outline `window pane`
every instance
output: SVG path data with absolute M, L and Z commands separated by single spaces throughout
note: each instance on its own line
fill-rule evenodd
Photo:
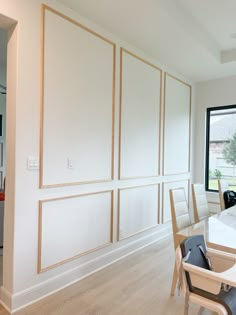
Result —
M 208 109 L 208 126 L 209 130 L 208 149 L 208 167 L 206 177 L 208 180 L 208 190 L 218 190 L 218 179 L 224 179 L 228 181 L 232 189 L 235 190 L 236 186 L 236 106 L 229 106 L 227 107 L 222 107 L 219 109 Z

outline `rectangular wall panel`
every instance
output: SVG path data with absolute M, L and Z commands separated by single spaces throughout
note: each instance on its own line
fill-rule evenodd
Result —
M 46 7 L 44 11 L 43 38 L 42 83 L 42 108 L 41 159 L 40 163 L 41 171 L 41 186 L 45 187 L 111 180 L 113 176 L 113 155 L 114 117 L 114 89 L 115 67 L 115 45 L 101 36 L 77 23 Z
M 118 239 L 120 240 L 138 233 L 152 227 L 156 226 L 158 223 L 159 201 L 159 185 L 149 185 L 147 186 L 135 187 L 131 188 L 121 189 L 119 191 L 119 206 L 118 235 Z
M 60 264 L 84 254 L 107 245 L 112 242 L 112 221 L 113 217 L 112 202 L 112 192 L 108 192 L 96 193 L 71 197 L 42 201 L 40 202 L 39 217 L 39 264 L 38 268 L 39 272 L 46 270 Z
M 160 114 L 161 84 L 161 77 L 162 73 L 160 69 L 144 60 L 121 48 L 120 92 L 120 179 L 143 177 L 159 176 L 159 148 L 160 138 L 159 140 Z
M 191 97 L 191 86 L 166 73 L 165 76 L 165 94 L 164 115 L 163 148 L 163 175 L 171 175 L 184 173 L 188 173 L 190 170 L 190 131 Z
M 185 190 L 187 200 L 189 200 L 189 181 L 187 178 L 186 180 L 182 180 L 167 182 L 163 183 L 162 190 L 162 197 L 163 195 L 162 202 L 162 223 L 164 223 L 168 222 L 172 220 L 171 215 L 170 199 L 169 194 L 169 190 L 171 189 L 183 187 Z

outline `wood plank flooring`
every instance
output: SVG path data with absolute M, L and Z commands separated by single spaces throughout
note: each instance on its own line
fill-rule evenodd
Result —
M 137 252 L 103 269 L 71 286 L 40 301 L 28 307 L 14 313 L 16 315 L 168 315 L 183 314 L 184 307 L 184 299 L 176 293 L 175 297 L 170 297 L 170 291 L 174 261 L 174 250 L 172 238 L 168 237 Z M 189 314 L 197 314 L 198 307 L 191 304 Z M 8 314 L 0 305 L 0 315 L 8 315 Z M 211 314 L 207 312 L 203 314 Z

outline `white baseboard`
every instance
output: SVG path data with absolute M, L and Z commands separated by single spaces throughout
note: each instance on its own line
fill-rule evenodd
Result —
M 116 248 L 105 254 L 97 257 L 73 269 L 71 269 L 65 272 L 27 289 L 11 295 L 4 287 L 1 287 L 0 292 L 0 302 L 11 314 L 25 307 L 74 283 L 111 264 L 143 248 L 167 236 L 171 233 L 171 225 L 164 225 L 154 232 L 147 235 L 146 236 L 124 245 L 118 248 Z

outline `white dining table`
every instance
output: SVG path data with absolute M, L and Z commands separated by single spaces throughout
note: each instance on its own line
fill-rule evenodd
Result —
M 187 237 L 194 235 L 200 234 L 204 235 L 204 237 L 208 247 L 231 253 L 236 254 L 236 205 L 230 208 L 220 212 L 201 221 L 179 231 L 176 236 L 179 242 Z

